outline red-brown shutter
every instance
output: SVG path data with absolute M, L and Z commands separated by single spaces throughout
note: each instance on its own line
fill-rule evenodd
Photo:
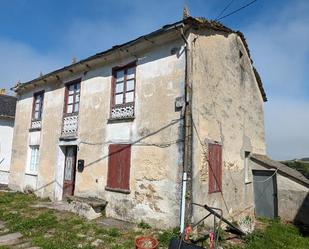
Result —
M 107 188 L 109 189 L 120 190 L 129 190 L 130 172 L 131 150 L 131 145 L 125 144 L 113 144 L 109 146 L 109 154 L 108 169 Z
M 218 144 L 209 144 L 208 149 L 208 155 L 209 175 L 209 193 L 220 192 L 221 192 L 222 186 L 222 146 Z

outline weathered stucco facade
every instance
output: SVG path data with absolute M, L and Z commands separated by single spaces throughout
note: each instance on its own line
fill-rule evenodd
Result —
M 221 208 L 226 217 L 235 219 L 248 214 L 252 216 L 254 212 L 252 184 L 245 183 L 245 152 L 265 154 L 266 152 L 264 128 L 263 99 L 247 52 L 241 40 L 237 34 L 228 34 L 205 30 L 200 32 L 195 32 L 191 34 L 193 54 L 192 58 L 193 70 L 193 119 L 200 138 L 195 133 L 194 138 L 193 201 L 199 203 L 206 203 L 211 206 Z M 222 145 L 222 192 L 208 194 L 208 142 L 215 142 Z M 194 214 L 195 219 L 204 215 L 205 211 L 196 207 Z
M 76 145 L 78 149 L 77 158 L 85 160 L 85 169 L 81 172 L 76 171 L 74 196 L 97 197 L 108 202 L 106 212 L 107 216 L 133 221 L 144 220 L 155 226 L 172 227 L 179 225 L 183 164 L 183 147 L 184 139 L 183 106 L 186 81 L 189 77 L 192 84 L 192 114 L 194 130 L 193 135 L 193 201 L 222 208 L 227 218 L 238 217 L 244 212 L 253 215 L 253 198 L 252 185 L 245 182 L 245 152 L 265 154 L 264 122 L 263 117 L 263 97 L 251 64 L 247 50 L 238 34 L 203 25 L 193 28 L 186 23 L 179 22 L 163 29 L 107 52 L 37 79 L 32 82 L 17 87 L 18 99 L 10 181 L 10 187 L 19 191 L 31 190 L 41 197 L 49 197 L 54 200 L 61 200 L 63 196 L 65 153 L 65 146 Z M 134 119 L 125 122 L 110 120 L 112 83 L 112 69 L 132 62 L 136 61 Z M 126 193 L 113 192 L 105 189 L 107 182 L 109 153 L 108 149 L 110 144 L 131 144 L 130 191 Z M 74 139 L 62 139 L 63 115 L 66 83 L 80 78 L 80 106 L 78 116 L 78 136 Z M 215 142 L 222 145 L 222 192 L 209 194 L 208 187 L 207 150 L 209 142 Z M 41 129 L 30 130 L 34 94 L 44 90 L 44 99 Z M 28 174 L 27 169 L 29 162 L 29 146 L 40 146 L 37 174 Z M 186 29 L 187 45 L 180 32 L 181 27 Z M 196 219 L 203 214 L 195 208 L 192 216 Z M 186 76 L 188 63 L 191 63 L 191 74 Z M 190 54 L 190 60 L 186 62 L 186 53 Z
M 167 225 L 176 226 L 178 222 L 180 174 L 182 170 L 181 143 L 176 142 L 181 139 L 181 127 L 180 112 L 175 110 L 175 98 L 183 95 L 184 73 L 184 55 L 171 54 L 170 50 L 176 47 L 181 48 L 183 44 L 179 40 L 170 42 L 142 52 L 137 63 L 136 72 L 136 90 L 135 119 L 131 122 L 121 122 L 109 123 L 110 111 L 111 79 L 111 71 L 114 66 L 132 61 L 134 57 L 128 57 L 99 67 L 84 74 L 62 80 L 66 82 L 81 77 L 81 104 L 79 114 L 79 130 L 78 139 L 73 141 L 61 141 L 62 118 L 64 101 L 64 84 L 60 82 L 53 82 L 44 86 L 44 107 L 41 131 L 28 132 L 31 122 L 32 97 L 35 92 L 43 90 L 43 88 L 35 88 L 20 96 L 17 106 L 17 115 L 13 148 L 12 172 L 10 183 L 11 188 L 22 190 L 29 188 L 35 190 L 39 196 L 52 198 L 54 200 L 61 200 L 64 165 L 64 158 L 63 147 L 70 144 L 78 145 L 77 158 L 85 160 L 85 168 L 82 173 L 76 172 L 76 184 L 74 195 L 81 196 L 93 196 L 108 200 L 107 215 L 127 220 L 149 219 L 160 220 Z M 110 192 L 105 190 L 108 164 L 108 146 L 112 143 L 132 143 L 130 189 L 130 194 Z M 25 172 L 25 165 L 29 157 L 27 149 L 32 142 L 40 145 L 39 168 L 37 175 L 30 175 Z

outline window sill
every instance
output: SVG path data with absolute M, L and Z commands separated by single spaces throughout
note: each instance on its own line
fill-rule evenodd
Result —
M 221 193 L 221 190 L 217 190 L 217 191 L 208 192 L 208 194 L 212 194 Z
M 128 189 L 125 189 L 113 188 L 106 186 L 105 189 L 107 191 L 116 192 L 118 193 L 129 194 L 132 192 Z
M 41 131 L 41 128 L 29 128 L 29 132 Z
M 78 136 L 74 135 L 69 136 L 65 136 L 61 135 L 59 139 L 61 141 L 68 141 L 77 140 L 78 138 Z
M 136 117 L 132 117 L 128 118 L 109 118 L 107 123 L 110 124 L 110 123 L 114 123 L 129 122 L 133 122 L 135 118 Z
M 26 172 L 25 175 L 32 176 L 38 176 L 38 173 L 34 173 Z

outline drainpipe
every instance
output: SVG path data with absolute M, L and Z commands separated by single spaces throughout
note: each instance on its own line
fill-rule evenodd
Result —
M 183 164 L 182 191 L 181 207 L 180 220 L 180 231 L 183 232 L 185 225 L 189 225 L 191 223 L 192 211 L 192 131 L 192 102 L 191 79 L 191 61 L 190 44 L 186 37 L 182 26 L 180 30 L 183 39 L 186 45 L 185 48 L 186 63 L 185 70 L 185 96 L 184 119 L 184 128 L 183 126 L 184 134 L 184 141 Z

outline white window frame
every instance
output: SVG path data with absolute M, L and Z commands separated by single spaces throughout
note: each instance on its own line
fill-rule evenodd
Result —
M 29 146 L 28 159 L 28 163 L 27 167 L 26 174 L 35 175 L 39 174 L 38 173 L 39 160 L 40 154 L 40 149 L 38 145 L 31 145 Z M 36 154 L 33 154 L 33 150 L 35 150 L 37 151 Z M 33 162 L 35 167 L 33 170 Z M 31 161 L 34 160 L 35 160 L 35 162 Z

